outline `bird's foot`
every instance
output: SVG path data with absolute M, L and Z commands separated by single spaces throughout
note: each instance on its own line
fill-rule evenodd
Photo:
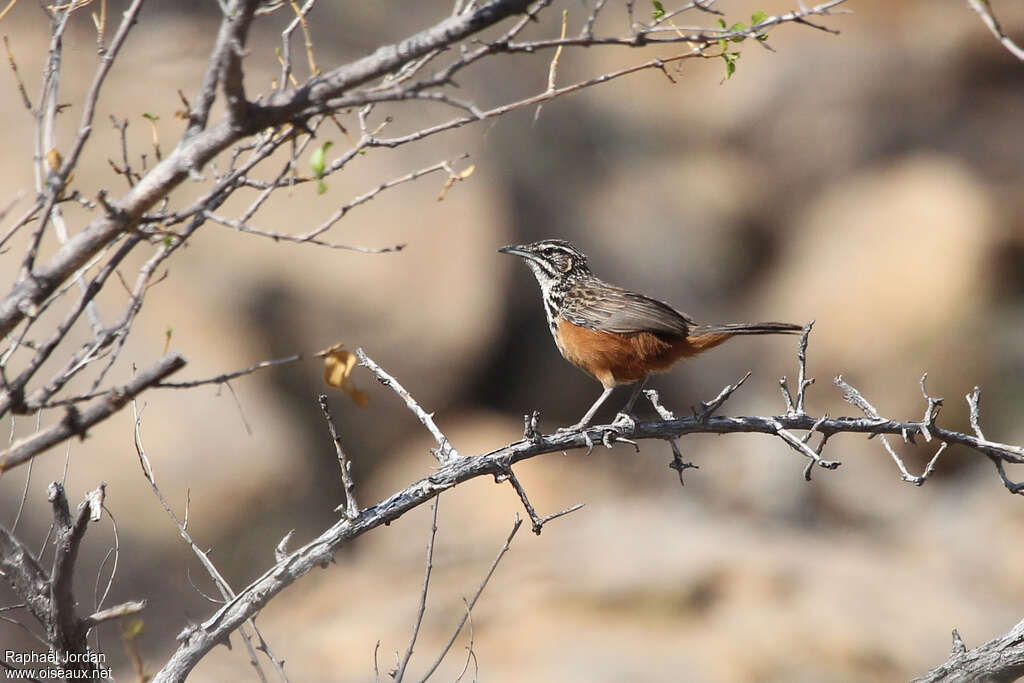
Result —
M 610 425 L 621 431 L 633 431 L 637 425 L 637 421 L 632 414 L 620 411 Z
M 557 428 L 555 433 L 558 434 L 570 432 L 576 432 L 584 430 L 589 423 L 585 421 L 581 421 L 573 425 L 564 427 Z

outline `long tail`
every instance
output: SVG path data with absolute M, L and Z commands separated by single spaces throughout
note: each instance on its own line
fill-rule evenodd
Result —
M 687 335 L 684 356 L 692 356 L 717 346 L 735 335 L 774 334 L 794 334 L 803 331 L 802 326 L 792 324 L 775 322 L 761 322 L 759 323 L 736 323 L 713 325 L 699 325 Z
M 701 336 L 707 334 L 724 334 L 729 335 L 752 334 L 792 334 L 801 332 L 804 328 L 799 325 L 776 322 L 761 322 L 757 323 L 735 323 L 715 325 L 701 325 L 691 332 L 692 335 Z

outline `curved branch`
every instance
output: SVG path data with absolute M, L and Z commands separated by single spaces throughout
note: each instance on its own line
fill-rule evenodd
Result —
M 936 438 L 968 447 L 985 454 L 998 453 L 1000 457 L 1013 462 L 1024 462 L 1024 448 L 996 443 L 922 422 L 890 420 L 870 417 L 815 418 L 809 415 L 790 413 L 771 417 L 707 417 L 696 415 L 686 418 L 643 423 L 619 423 L 548 435 L 533 434 L 522 440 L 474 457 L 451 457 L 434 472 L 377 504 L 363 510 L 352 519 L 341 519 L 317 538 L 284 558 L 239 593 L 202 624 L 187 628 L 178 638 L 182 644 L 154 679 L 154 683 L 181 682 L 205 654 L 258 612 L 280 592 L 314 568 L 328 566 L 339 548 L 349 541 L 379 526 L 387 524 L 460 483 L 483 476 L 504 477 L 515 463 L 549 453 L 560 453 L 568 449 L 593 447 L 595 435 L 607 445 L 618 441 L 655 439 L 672 441 L 686 434 L 762 433 L 778 436 L 822 468 L 834 469 L 839 462 L 821 460 L 815 450 L 791 434 L 791 430 L 818 431 L 825 437 L 840 433 L 915 435 L 929 430 Z
M 990 31 L 1003 46 L 1010 53 L 1019 60 L 1024 61 L 1024 49 L 1016 44 L 1006 33 L 995 16 L 990 5 L 990 0 L 967 0 L 969 7 L 978 14 L 983 22 Z

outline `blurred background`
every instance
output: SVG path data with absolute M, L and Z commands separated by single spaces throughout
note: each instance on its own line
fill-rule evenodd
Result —
M 169 262 L 169 277 L 151 290 L 112 382 L 161 356 L 166 338 L 191 361 L 174 379 L 201 378 L 340 342 L 365 351 L 404 384 L 467 457 L 522 438 L 522 414 L 539 409 L 544 432 L 579 419 L 601 387 L 562 360 L 549 337 L 534 278 L 519 260 L 495 252 L 502 245 L 552 236 L 574 241 L 600 277 L 663 298 L 702 322 L 817 320 L 808 351 L 810 413 L 855 414 L 830 381 L 840 373 L 887 417 L 918 420 L 925 408 L 918 382 L 927 371 L 929 393 L 947 398 L 939 423 L 969 431 L 965 393 L 982 386 L 982 426 L 992 440 L 1024 444 L 1024 118 L 1024 67 L 999 45 L 964 2 L 851 0 L 848 15 L 818 19 L 841 36 L 791 24 L 770 33 L 771 52 L 748 41 L 729 81 L 721 59 L 687 60 L 669 73 L 644 72 L 543 105 L 464 128 L 395 150 L 371 150 L 316 194 L 311 184 L 280 193 L 251 222 L 264 229 L 299 233 L 317 226 L 339 206 L 384 181 L 467 152 L 476 172 L 437 201 L 445 177 L 436 174 L 391 190 L 351 212 L 327 237 L 344 244 L 406 249 L 378 255 L 279 243 L 209 224 Z M 539 538 L 522 529 L 472 615 L 472 671 L 486 681 L 866 681 L 907 679 L 944 661 L 956 626 L 969 648 L 1003 633 L 1024 616 L 1024 500 L 1008 494 L 987 459 L 951 447 L 924 488 L 907 485 L 878 441 L 838 435 L 825 452 L 844 466 L 803 481 L 804 460 L 776 439 L 690 436 L 680 444 L 694 464 L 680 489 L 667 443 L 548 455 L 517 466 L 517 473 L 542 515 L 582 502 L 584 509 L 549 524 Z M 189 502 L 189 530 L 236 589 L 273 564 L 273 548 L 290 529 L 297 548 L 335 521 L 341 494 L 335 454 L 315 397 L 326 390 L 318 360 L 261 371 L 224 387 L 146 393 L 140 429 L 160 488 L 180 516 Z M 257 625 L 294 680 L 372 681 L 376 646 L 382 677 L 408 643 L 421 587 L 431 511 L 426 506 L 352 543 L 329 569 L 305 577 L 268 605 Z M 131 642 L 150 675 L 166 661 L 178 632 L 216 609 L 194 587 L 216 592 L 141 475 L 127 409 L 76 442 L 35 459 L 18 536 L 41 546 L 51 519 L 44 488 L 67 467 L 71 504 L 103 480 L 120 541 L 117 574 L 107 604 L 145 597 L 144 632 Z M 184 127 L 173 115 L 196 92 L 217 27 L 213 3 L 152 2 L 108 80 L 89 150 L 73 184 L 86 196 L 126 187 L 107 162 L 121 155 L 109 114 L 129 120 L 128 143 L 137 167 L 154 158 L 150 114 L 163 149 L 171 149 Z M 428 609 L 409 673 L 420 675 L 441 649 L 522 508 L 511 487 L 480 478 L 442 496 Z M 329 398 L 357 479 L 359 503 L 367 506 L 433 471 L 432 440 L 395 395 L 358 369 L 354 379 L 372 398 L 364 411 L 332 389 Z M 797 376 L 795 337 L 761 337 L 734 341 L 653 381 L 666 406 L 682 414 L 752 369 L 724 413 L 768 415 L 784 411 L 777 378 Z M 325 71 L 450 13 L 450 3 L 347 3 L 318 7 L 310 19 L 317 61 Z M 31 190 L 32 121 L 6 68 L 0 75 L 0 206 Z M 550 55 L 506 57 L 460 78 L 460 96 L 486 108 L 545 89 Z M 83 10 L 65 40 L 62 145 L 70 144 L 96 61 L 94 28 Z M 50 32 L 38 5 L 23 2 L 0 25 L 33 99 Z M 675 52 L 667 48 L 566 50 L 557 72 L 560 85 Z M 249 96 L 272 89 L 284 12 L 254 25 L 246 69 Z M 88 614 L 113 536 L 109 520 L 90 529 L 76 569 L 80 611 Z M 238 635 L 199 664 L 191 681 L 256 679 Z M 378 108 L 370 124 L 394 117 L 382 136 L 414 131 L 454 115 L 441 104 Z M 728 23 L 795 8 L 784 0 L 722 0 Z M 18 509 L 28 473 L 22 467 L 0 477 L 0 519 L 9 524 Z M 123 681 L 137 678 L 116 624 L 100 640 Z M 992 3 L 1009 34 L 1024 40 L 1024 4 Z M 454 681 L 468 658 L 465 632 L 436 678 Z M 29 648 L 35 641 L 10 623 L 0 621 L 0 644 Z M 610 2 L 598 29 L 609 34 L 626 26 L 624 10 Z M 126 304 L 125 291 L 108 286 L 99 311 L 111 318 Z M 558 35 L 561 5 L 529 30 L 532 37 Z M 935 451 L 926 445 L 900 449 L 917 473 Z M 590 1 L 567 3 L 570 34 L 580 29 Z M 0 254 L 0 271 L 13 281 L 22 250 Z M 235 217 L 255 195 L 241 193 L 220 212 Z M 194 181 L 172 197 L 180 207 L 206 186 Z M 337 128 L 323 127 L 339 155 L 351 144 Z M 677 24 L 714 23 L 711 16 L 685 14 Z M 13 433 L 30 433 L 34 420 L 18 417 Z M 89 217 L 67 208 L 72 232 Z M 626 389 L 598 417 L 610 420 Z M 355 134 L 355 112 L 338 118 Z

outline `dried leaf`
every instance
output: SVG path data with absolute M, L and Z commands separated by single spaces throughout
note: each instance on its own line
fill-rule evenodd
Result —
M 357 388 L 350 376 L 357 361 L 356 355 L 341 348 L 340 344 L 317 353 L 325 358 L 324 380 L 328 385 L 340 388 L 358 407 L 365 408 L 369 400 L 368 394 Z
M 62 156 L 56 148 L 52 148 L 46 152 L 45 156 L 47 164 L 51 173 L 57 173 L 61 168 L 63 161 Z
M 437 201 L 443 201 L 448 191 L 455 183 L 469 178 L 475 172 L 475 164 L 472 164 L 464 170 L 456 174 L 449 169 L 449 176 L 446 180 L 439 195 L 438 194 Z

